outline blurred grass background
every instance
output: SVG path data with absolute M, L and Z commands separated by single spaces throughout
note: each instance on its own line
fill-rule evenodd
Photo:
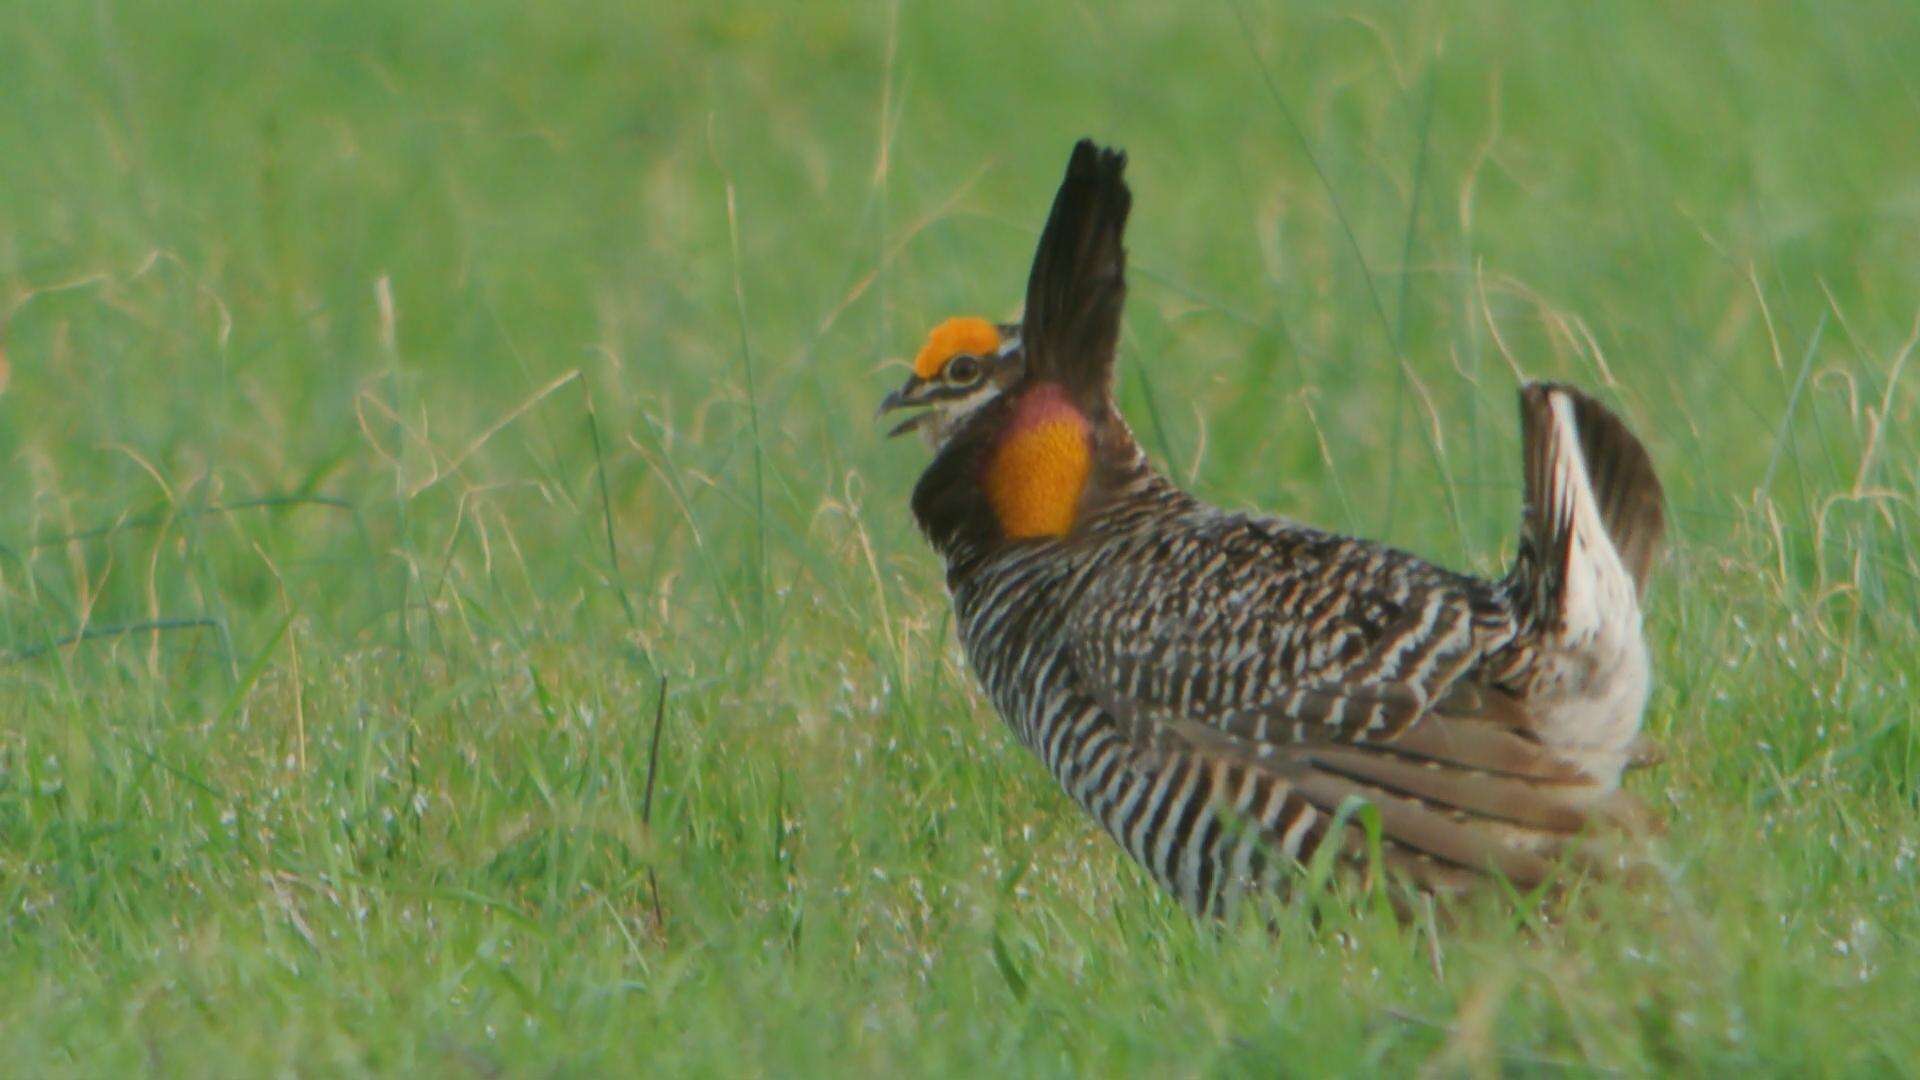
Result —
M 0 18 L 0 904 L 0 1071 L 48 1074 L 334 1072 L 1003 1072 L 1915 1072 L 1920 1058 L 1920 709 L 1920 442 L 1911 356 L 1920 322 L 1920 136 L 1920 10 L 1884 3 L 1024 5 L 21 3 Z M 878 439 L 868 417 L 929 324 L 954 312 L 1010 317 L 1066 150 L 1083 133 L 1126 147 L 1136 196 L 1122 401 L 1157 458 L 1209 497 L 1382 537 L 1457 567 L 1496 571 L 1511 551 L 1519 489 L 1512 391 L 1520 375 L 1576 380 L 1620 407 L 1654 450 L 1672 501 L 1674 550 L 1650 603 L 1660 681 L 1649 720 L 1669 760 L 1634 783 L 1671 817 L 1656 884 L 1592 886 L 1558 926 L 1491 905 L 1440 938 L 1338 905 L 1221 930 L 1191 923 L 1099 838 L 975 696 L 952 640 L 938 573 L 904 506 L 923 451 Z

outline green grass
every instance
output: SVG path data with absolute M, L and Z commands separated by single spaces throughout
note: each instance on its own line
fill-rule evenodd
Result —
M 926 1071 L 983 1074 L 1672 1071 L 1920 1072 L 1920 360 L 1920 75 L 1920 13 L 1907 3 L 1164 5 L 875 5 L 22 3 L 0 24 L 0 644 L 0 1073 L 565 1073 Z M 1486 904 L 1438 937 L 1335 904 L 1217 930 L 1190 922 L 1091 830 L 980 701 L 957 655 L 936 568 L 904 506 L 923 451 L 877 438 L 869 414 L 931 322 L 958 311 L 1008 316 L 1071 139 L 1089 133 L 1127 147 L 1137 197 L 1122 399 L 1153 452 L 1207 496 L 1383 537 L 1455 566 L 1493 572 L 1511 551 L 1519 493 L 1513 389 L 1520 374 L 1593 386 L 1646 436 L 1670 490 L 1675 546 L 1649 601 L 1659 680 L 1649 722 L 1669 758 L 1634 784 L 1670 818 L 1652 883 L 1593 885 L 1557 926 Z M 657 777 L 649 759 L 665 682 Z

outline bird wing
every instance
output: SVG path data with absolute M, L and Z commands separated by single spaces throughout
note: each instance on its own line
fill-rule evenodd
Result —
M 1067 621 L 1070 659 L 1079 685 L 1120 725 L 1142 764 L 1162 769 L 1180 759 L 1287 784 L 1289 798 L 1330 820 L 1352 798 L 1376 807 L 1388 845 L 1413 862 L 1497 873 L 1526 886 L 1545 879 L 1549 853 L 1596 815 L 1620 813 L 1619 800 L 1530 737 L 1521 701 L 1474 676 L 1485 657 L 1489 611 L 1462 580 L 1398 553 L 1336 538 L 1288 537 L 1265 544 L 1258 529 L 1229 528 L 1111 561 L 1076 601 Z M 1260 824 L 1277 834 L 1288 827 L 1279 821 Z

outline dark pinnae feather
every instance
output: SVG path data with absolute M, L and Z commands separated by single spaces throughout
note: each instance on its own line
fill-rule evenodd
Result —
M 1032 379 L 1059 381 L 1088 405 L 1100 401 L 1109 385 L 1126 288 L 1123 237 L 1132 197 L 1122 177 L 1126 156 L 1083 139 L 1075 146 L 1037 249 L 1028 282 L 1022 339 Z
M 1132 197 L 1122 178 L 1126 155 L 1082 139 L 1075 147 L 1035 254 L 1020 333 L 1027 382 L 1060 382 L 1089 414 L 1101 420 L 1110 396 L 1110 379 L 1125 292 L 1123 235 Z M 949 556 L 990 546 L 998 534 L 976 482 L 993 434 L 1008 413 L 1004 401 L 994 401 L 972 416 L 947 440 L 916 486 L 912 504 L 917 521 L 936 548 Z

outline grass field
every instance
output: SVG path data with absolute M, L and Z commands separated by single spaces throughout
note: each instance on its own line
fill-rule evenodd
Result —
M 1472 1072 L 1920 1074 L 1920 360 L 1920 75 L 1920 10 L 1908 3 L 1027 5 L 15 3 L 0 9 L 0 1010 L 0 1073 L 770 1074 L 904 1071 L 984 1074 Z M 879 439 L 869 416 L 929 324 L 954 312 L 1012 316 L 1059 168 L 1082 133 L 1127 147 L 1136 197 L 1122 401 L 1155 456 L 1208 497 L 1382 537 L 1457 567 L 1496 572 L 1511 552 L 1520 490 L 1513 391 L 1519 376 L 1573 379 L 1621 408 L 1652 448 L 1671 495 L 1674 548 L 1649 599 L 1659 681 L 1648 721 L 1668 760 L 1633 784 L 1671 820 L 1651 883 L 1586 885 L 1572 915 L 1549 925 L 1487 903 L 1438 936 L 1324 899 L 1221 929 L 1191 922 L 1095 833 L 985 707 L 957 655 L 937 569 L 904 507 L 924 451 Z

